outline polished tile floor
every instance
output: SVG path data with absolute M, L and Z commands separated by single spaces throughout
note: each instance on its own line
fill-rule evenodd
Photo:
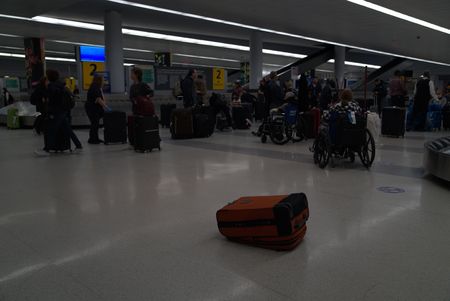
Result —
M 357 164 L 343 163 L 334 169 L 321 170 L 312 164 L 312 156 L 308 150 L 311 142 L 278 146 L 270 144 L 263 145 L 248 132 L 219 133 L 207 140 L 175 141 L 164 139 L 162 153 L 136 154 L 123 145 L 111 146 L 86 146 L 83 154 L 36 158 L 32 152 L 41 146 L 41 138 L 26 130 L 10 131 L 0 127 L 0 300 L 277 300 L 450 300 L 450 185 L 423 176 L 422 168 L 423 144 L 428 139 L 446 134 L 409 133 L 406 139 L 380 138 L 375 166 L 369 172 Z M 216 210 L 241 195 L 279 194 L 304 191 L 309 197 L 311 213 L 306 239 L 296 250 L 286 253 L 248 247 L 229 242 L 219 235 L 215 221 Z M 390 194 L 377 190 L 385 185 L 403 189 L 404 193 Z M 87 141 L 87 131 L 77 131 L 82 140 Z

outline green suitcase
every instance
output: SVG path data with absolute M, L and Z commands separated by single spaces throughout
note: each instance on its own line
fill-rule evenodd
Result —
M 9 108 L 7 112 L 7 128 L 12 129 L 19 129 L 20 127 L 20 121 L 17 108 Z

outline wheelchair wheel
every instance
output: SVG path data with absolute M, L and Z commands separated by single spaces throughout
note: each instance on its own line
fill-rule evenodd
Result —
M 375 159 L 376 151 L 375 141 L 372 135 L 369 130 L 366 130 L 366 136 L 365 143 L 362 148 L 359 154 L 362 163 L 366 168 L 370 168 L 372 165 Z
M 291 138 L 289 135 L 289 133 L 286 126 L 284 125 L 279 125 L 281 126 L 276 126 L 271 129 L 270 138 L 273 143 L 279 145 L 283 145 L 289 142 Z
M 328 144 L 325 139 L 321 138 L 318 138 L 315 143 L 314 150 L 314 159 L 315 163 L 319 165 L 319 167 L 323 169 L 324 168 L 328 165 L 330 158 L 330 153 Z

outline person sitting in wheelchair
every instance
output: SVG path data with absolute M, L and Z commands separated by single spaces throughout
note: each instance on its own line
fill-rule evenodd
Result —
M 284 103 L 281 107 L 275 108 L 270 111 L 271 115 L 271 116 L 276 115 L 283 115 L 281 114 L 286 113 L 289 111 L 294 110 L 298 111 L 298 100 L 294 92 L 287 92 L 284 99 Z
M 331 106 L 329 110 L 325 110 L 323 114 L 323 121 L 329 123 L 331 116 L 336 115 L 346 114 L 349 116 L 353 116 L 353 120 L 355 115 L 362 115 L 362 110 L 358 103 L 353 101 L 353 95 L 352 90 L 346 89 L 342 91 L 339 102 Z

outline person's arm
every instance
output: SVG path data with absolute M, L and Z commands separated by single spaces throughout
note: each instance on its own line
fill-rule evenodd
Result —
M 430 90 L 430 94 L 434 100 L 439 100 L 439 98 L 437 94 L 436 95 L 435 85 L 434 87 L 434 82 L 430 80 L 429 85 Z

